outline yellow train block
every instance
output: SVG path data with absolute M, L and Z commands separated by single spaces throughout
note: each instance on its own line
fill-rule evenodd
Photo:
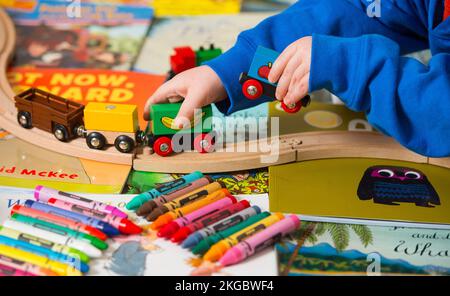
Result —
M 118 104 L 89 102 L 84 109 L 84 121 L 86 130 L 107 131 L 129 133 L 134 133 L 139 129 L 138 114 L 138 110 L 136 105 Z

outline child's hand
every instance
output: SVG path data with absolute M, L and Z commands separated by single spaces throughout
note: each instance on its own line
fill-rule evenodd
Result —
M 149 108 L 152 104 L 163 103 L 172 103 L 180 101 L 184 98 L 184 101 L 174 122 L 174 125 L 181 128 L 194 117 L 194 110 L 210 104 L 223 100 L 227 97 L 226 91 L 220 79 L 214 71 L 209 66 L 201 66 L 182 72 L 161 86 L 148 100 L 145 106 L 144 118 L 149 121 Z
M 287 105 L 294 104 L 300 100 L 308 94 L 310 71 L 312 44 L 312 37 L 308 36 L 298 40 L 289 45 L 281 54 L 274 63 L 270 72 L 268 79 L 270 82 L 275 83 L 278 81 L 278 85 L 276 91 L 276 97 L 279 101 L 283 101 Z

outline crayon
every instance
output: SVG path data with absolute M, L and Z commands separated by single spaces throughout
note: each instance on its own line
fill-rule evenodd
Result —
M 55 272 L 60 275 L 76 276 L 80 276 L 83 274 L 78 270 L 69 265 L 54 261 L 44 257 L 31 253 L 18 249 L 13 248 L 5 245 L 0 245 L 0 254 L 17 260 L 21 260 Z
M 246 200 L 242 200 L 237 203 L 229 205 L 224 208 L 220 209 L 217 211 L 207 215 L 199 219 L 192 223 L 182 227 L 172 236 L 171 240 L 176 243 L 184 241 L 189 235 L 196 231 L 204 228 L 214 223 L 222 220 L 228 217 L 233 214 L 241 211 L 246 208 L 250 206 L 249 202 Z
M 219 232 L 229 228 L 242 222 L 253 216 L 258 215 L 261 211 L 258 206 L 252 206 L 234 214 L 223 220 L 217 222 L 209 226 L 195 232 L 190 235 L 183 241 L 182 246 L 184 248 L 192 248 L 198 244 L 202 240 Z
M 222 240 L 245 228 L 266 218 L 270 216 L 270 212 L 263 212 L 251 217 L 246 220 L 238 224 L 226 229 L 206 238 L 197 244 L 192 250 L 193 253 L 197 255 L 204 255 L 213 245 Z
M 183 187 L 168 194 L 164 194 L 146 202 L 142 206 L 137 209 L 136 214 L 140 216 L 145 216 L 152 212 L 155 208 L 160 207 L 165 204 L 179 197 L 184 196 L 187 194 L 198 191 L 198 189 L 203 188 L 209 184 L 214 182 L 212 178 L 208 176 L 199 179 L 192 182 L 187 186 Z
M 22 223 L 12 220 L 8 220 L 4 222 L 3 226 L 9 228 L 31 235 L 35 235 L 62 245 L 65 245 L 70 247 L 81 251 L 91 257 L 98 258 L 101 256 L 101 251 L 88 243 L 77 239 L 53 232 L 46 230 L 37 228 L 27 224 Z
M 37 219 L 31 217 L 25 216 L 18 214 L 13 214 L 10 218 L 13 220 L 23 223 L 31 225 L 34 227 L 56 233 L 63 235 L 72 237 L 86 242 L 101 250 L 104 250 L 108 248 L 108 244 L 105 242 L 95 237 L 79 232 L 61 226 Z
M 11 267 L 8 265 L 2 264 L 0 259 L 0 276 L 37 276 L 39 275 L 35 274 L 25 271 Z
M 107 238 L 106 234 L 95 228 L 88 225 L 65 218 L 60 216 L 56 216 L 48 213 L 19 205 L 15 205 L 11 210 L 11 215 L 15 214 L 15 213 L 45 221 L 64 227 L 80 232 L 85 233 L 97 237 L 102 240 L 106 240 Z
M 182 227 L 195 222 L 199 220 L 208 215 L 219 212 L 221 209 L 237 202 L 236 198 L 232 196 L 228 196 L 219 200 L 207 205 L 192 212 L 182 217 L 176 219 L 166 225 L 158 232 L 158 236 L 161 237 L 169 238 Z
M 214 262 L 218 260 L 224 255 L 226 251 L 240 242 L 253 235 L 259 232 L 273 224 L 285 218 L 281 213 L 275 213 L 264 219 L 245 228 L 222 240 L 213 245 L 209 250 L 203 257 L 204 260 Z
M 3 265 L 23 272 L 32 274 L 36 276 L 57 276 L 58 274 L 48 269 L 43 268 L 30 263 L 26 262 L 22 260 L 16 259 L 2 255 L 0 255 L 0 263 Z
M 227 266 L 238 263 L 242 261 L 263 249 L 272 245 L 281 240 L 282 237 L 298 228 L 300 224 L 298 217 L 294 215 L 291 215 L 272 225 L 239 243 L 227 251 L 222 257 L 219 262 L 222 266 Z
M 77 213 L 57 208 L 46 204 L 35 202 L 31 200 L 27 200 L 24 205 L 28 208 L 32 208 L 38 210 L 54 215 L 64 217 L 71 220 L 89 225 L 96 228 L 100 230 L 109 236 L 119 235 L 120 234 L 119 230 L 118 230 L 109 224 L 100 220 Z
M 129 220 L 125 218 L 120 217 L 89 209 L 78 205 L 63 201 L 53 198 L 49 198 L 47 202 L 49 205 L 65 210 L 73 212 L 89 217 L 102 221 L 109 224 L 119 230 L 123 234 L 138 234 L 142 232 L 142 229 Z
M 225 197 L 230 195 L 227 189 L 222 189 L 212 193 L 201 199 L 189 204 L 185 206 L 166 213 L 158 217 L 151 225 L 151 229 L 156 230 L 176 219 L 184 216 L 207 205 L 219 200 Z
M 49 198 L 55 198 L 75 204 L 84 207 L 94 210 L 102 212 L 123 218 L 127 218 L 128 216 L 127 214 L 119 210 L 117 207 L 105 204 L 105 203 L 95 201 L 75 195 L 42 186 L 37 186 L 34 192 L 34 196 L 36 200 L 42 202 L 47 203 Z
M 134 197 L 126 206 L 127 210 L 136 210 L 146 202 L 159 196 L 164 194 L 168 194 L 176 190 L 186 187 L 191 186 L 191 182 L 195 181 L 203 177 L 203 173 L 197 171 L 190 174 L 184 176 L 180 178 L 165 183 L 149 191 L 140 194 Z
M 160 216 L 168 212 L 187 205 L 198 200 L 203 198 L 208 195 L 225 187 L 219 182 L 213 182 L 194 191 L 179 197 L 173 200 L 153 209 L 147 216 L 146 219 L 149 221 L 153 221 Z
M 28 243 L 23 241 L 17 240 L 4 236 L 0 236 L 0 244 L 6 245 L 15 248 L 46 257 L 49 259 L 71 265 L 73 267 L 78 269 L 82 272 L 85 273 L 89 271 L 89 266 L 85 263 L 78 259 L 65 255 L 61 253 L 57 253 L 45 248 L 34 245 Z
M 86 254 L 80 251 L 70 247 L 55 243 L 54 242 L 31 235 L 17 231 L 16 230 L 0 226 L 0 235 L 12 238 L 17 240 L 26 242 L 33 245 L 45 248 L 57 253 L 61 253 L 66 255 L 80 260 L 85 263 L 89 263 L 90 259 Z

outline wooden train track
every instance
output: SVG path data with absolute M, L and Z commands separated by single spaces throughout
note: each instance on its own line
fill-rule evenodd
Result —
M 60 153 L 82 158 L 105 162 L 132 165 L 137 170 L 173 173 L 185 173 L 197 170 L 207 173 L 233 171 L 257 168 L 293 162 L 327 158 L 360 157 L 401 160 L 420 163 L 427 163 L 450 168 L 450 158 L 432 159 L 416 154 L 404 148 L 391 138 L 373 132 L 313 132 L 293 134 L 234 145 L 229 145 L 213 153 L 201 154 L 194 152 L 186 152 L 164 158 L 154 154 L 144 153 L 144 149 L 138 149 L 135 154 L 125 154 L 118 152 L 112 147 L 102 151 L 88 149 L 84 139 L 76 139 L 67 144 L 56 140 L 51 134 L 35 128 L 29 129 L 22 128 L 17 122 L 17 113 L 13 100 L 14 94 L 6 78 L 6 68 L 13 53 L 15 41 L 15 34 L 14 27 L 10 19 L 4 11 L 0 8 L 0 126 L 21 139 L 41 147 Z M 268 151 L 273 151 L 278 150 L 277 156 L 270 156 Z

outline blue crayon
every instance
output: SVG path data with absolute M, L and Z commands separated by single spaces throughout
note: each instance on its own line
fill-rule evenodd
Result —
M 89 272 L 89 267 L 87 264 L 76 258 L 52 251 L 52 250 L 48 249 L 19 240 L 13 239 L 12 238 L 0 235 L 0 244 L 6 245 L 15 248 L 19 249 L 42 256 L 52 260 L 67 264 L 79 270 L 84 273 Z
M 109 236 L 114 236 L 120 234 L 119 230 L 115 228 L 111 225 L 107 223 L 97 219 L 90 217 L 86 216 L 82 214 L 58 208 L 45 204 L 37 202 L 31 200 L 27 200 L 24 205 L 29 208 L 31 208 L 45 212 L 53 215 L 62 217 L 82 223 L 96 228 L 102 231 Z
M 134 197 L 125 207 L 129 210 L 136 210 L 142 205 L 148 201 L 157 197 L 164 194 L 168 194 L 185 186 L 187 186 L 192 182 L 197 180 L 203 177 L 203 173 L 197 171 L 190 174 L 184 176 L 180 178 L 165 183 L 149 191 L 140 194 Z
M 236 213 L 207 227 L 206 227 L 195 232 L 190 235 L 183 241 L 182 246 L 184 248 L 192 248 L 196 246 L 199 242 L 208 237 L 216 233 L 224 230 L 240 223 L 255 215 L 259 214 L 262 210 L 257 206 L 252 206 Z

